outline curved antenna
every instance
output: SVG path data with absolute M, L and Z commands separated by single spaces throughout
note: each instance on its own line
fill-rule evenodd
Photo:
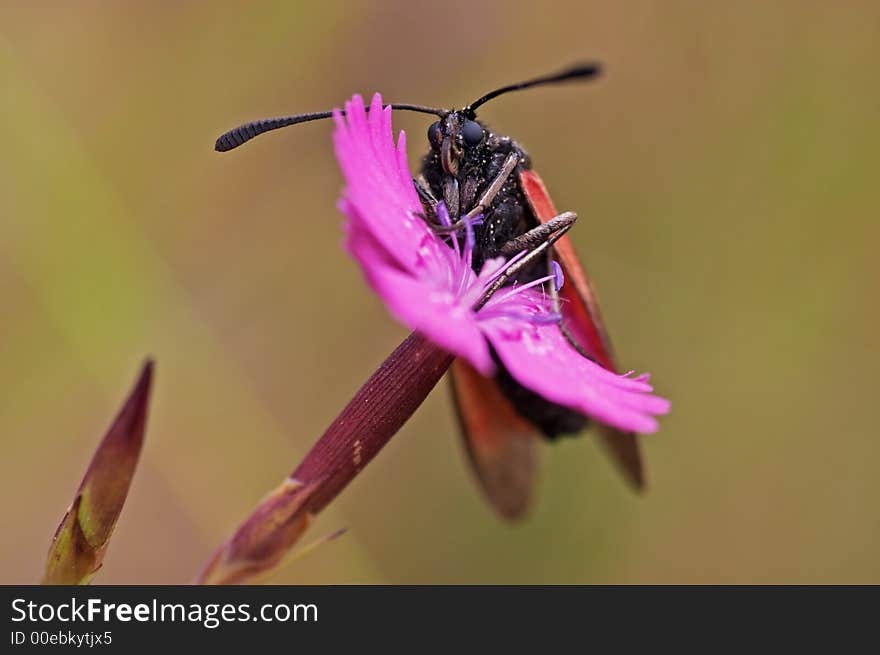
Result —
M 601 64 L 592 63 L 579 64 L 557 73 L 546 75 L 526 81 L 501 87 L 484 95 L 466 107 L 462 111 L 474 117 L 476 108 L 492 99 L 509 92 L 526 88 L 576 79 L 597 77 L 601 72 Z
M 221 135 L 215 142 L 215 150 L 219 152 L 229 151 L 266 132 L 301 123 L 328 118 L 333 115 L 333 111 L 325 111 L 294 115 L 290 116 L 261 119 L 243 124 Z M 392 110 L 404 110 L 430 114 L 442 117 L 449 113 L 446 110 L 411 104 L 391 104 Z M 346 113 L 341 111 L 342 116 Z

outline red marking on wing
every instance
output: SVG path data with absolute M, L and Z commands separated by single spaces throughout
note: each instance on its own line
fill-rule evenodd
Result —
M 597 296 L 566 234 L 554 244 L 555 253 L 565 275 L 565 283 L 560 291 L 562 324 L 566 336 L 580 346 L 582 350 L 604 367 L 613 371 L 617 370 L 610 341 L 602 319 Z M 641 489 L 644 485 L 644 473 L 636 435 L 622 432 L 606 426 L 602 426 L 603 443 L 612 454 L 619 466 L 636 488 Z M 523 169 L 520 173 L 521 186 L 538 222 L 545 223 L 559 215 L 543 182 L 536 172 Z
M 560 291 L 561 307 L 565 324 L 582 348 L 604 367 L 610 370 L 616 370 L 608 336 L 601 318 L 597 297 L 567 235 L 559 239 L 554 246 L 557 257 L 565 275 L 565 283 Z M 533 171 L 523 171 L 520 176 L 523 189 L 536 217 L 542 224 L 559 215 L 540 177 Z
M 450 372 L 454 400 L 467 453 L 477 478 L 488 500 L 501 516 L 511 520 L 521 517 L 529 507 L 534 485 L 536 465 L 535 445 L 540 434 L 536 427 L 518 415 L 512 405 L 502 393 L 494 379 L 483 377 L 465 361 L 459 358 L 453 362 Z

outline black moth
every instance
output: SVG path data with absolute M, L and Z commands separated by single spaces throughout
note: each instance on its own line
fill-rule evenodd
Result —
M 512 138 L 494 133 L 476 118 L 476 109 L 487 101 L 510 91 L 546 84 L 595 77 L 600 69 L 595 63 L 572 67 L 558 73 L 499 88 L 487 94 L 460 110 L 447 110 L 409 104 L 392 104 L 393 109 L 435 114 L 439 119 L 428 128 L 429 151 L 422 161 L 421 174 L 414 181 L 425 210 L 425 218 L 439 233 L 463 227 L 462 217 L 483 214 L 483 222 L 474 227 L 476 241 L 474 266 L 478 271 L 485 259 L 501 255 L 509 256 L 524 249 L 532 248 L 564 233 L 577 217 L 569 211 L 545 222 L 536 217 L 520 181 L 521 172 L 531 170 L 531 162 L 525 150 Z M 496 357 L 499 371 L 496 382 L 518 414 L 537 427 L 547 437 L 578 432 L 586 426 L 588 419 L 579 413 L 546 400 L 517 383 Z M 215 146 L 216 151 L 228 151 L 265 132 L 287 126 L 330 117 L 333 112 L 317 112 L 255 121 L 240 126 L 218 137 Z M 524 281 L 547 275 L 550 254 L 546 259 L 521 272 L 517 279 Z M 443 200 L 454 222 L 451 228 L 442 228 L 436 218 L 435 205 Z

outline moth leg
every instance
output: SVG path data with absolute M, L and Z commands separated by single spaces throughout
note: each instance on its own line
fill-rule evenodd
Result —
M 487 209 L 501 190 L 520 160 L 519 155 L 514 152 L 510 152 L 505 160 L 499 172 L 485 190 L 474 207 L 467 212 L 466 217 L 472 219 Z
M 413 184 L 422 202 L 422 204 L 433 209 L 437 205 L 438 201 L 434 196 L 428 184 L 423 175 L 412 178 Z
M 489 208 L 521 160 L 519 155 L 512 151 L 507 156 L 500 170 L 487 187 L 475 205 L 462 217 L 471 220 Z M 450 176 L 445 180 L 444 189 L 444 197 L 447 208 L 454 223 L 450 226 L 440 226 L 435 222 L 427 221 L 436 234 L 449 234 L 464 228 L 465 221 L 458 220 L 459 200 L 460 196 L 458 180 Z M 437 202 L 424 180 L 421 176 L 413 179 L 417 191 L 424 204 L 436 208 Z
M 550 254 L 555 243 L 572 228 L 573 220 L 560 227 L 553 233 L 532 247 L 521 257 L 506 266 L 503 270 L 485 290 L 482 296 L 473 307 L 473 311 L 479 310 L 488 300 L 491 296 L 522 271 L 529 266 Z M 548 263 L 548 267 L 553 266 Z
M 505 160 L 500 171 L 485 190 L 475 205 L 460 220 L 454 207 L 458 207 L 460 196 L 458 181 L 452 177 L 447 178 L 444 188 L 445 201 L 451 217 L 453 224 L 448 226 L 440 225 L 436 222 L 428 222 L 435 234 L 446 235 L 463 230 L 466 223 L 464 219 L 473 220 L 490 206 L 520 161 L 519 155 L 511 152 Z M 433 206 L 436 207 L 437 201 L 430 195 L 430 191 L 424 188 L 425 195 L 420 189 L 420 195 L 424 202 L 429 196 L 433 201 Z M 414 180 L 419 191 L 420 187 L 418 180 Z
M 444 201 L 452 222 L 456 222 L 459 216 L 460 210 L 460 195 L 458 179 L 450 175 L 445 177 L 443 184 Z
M 437 207 L 440 201 L 435 198 L 424 177 L 420 175 L 418 178 L 413 178 L 413 183 L 422 203 L 424 211 L 418 215 L 423 219 L 435 234 L 444 236 L 458 232 L 464 229 L 466 222 L 456 220 L 450 211 L 450 219 L 454 221 L 451 225 L 445 225 L 439 221 L 437 214 Z M 458 191 L 457 182 L 456 180 L 454 188 L 449 190 L 453 202 Z M 447 204 L 447 211 L 450 209 Z
M 441 203 L 434 196 L 424 176 L 420 175 L 416 178 L 412 178 L 414 186 L 420 198 L 424 211 L 417 214 L 420 218 L 422 218 L 431 230 L 438 235 L 447 235 L 458 231 L 463 228 L 464 224 L 456 222 L 451 225 L 445 225 L 441 223 L 438 217 L 437 207 Z
M 563 212 L 550 220 L 535 227 L 527 232 L 504 243 L 499 249 L 500 254 L 508 256 L 515 254 L 523 250 L 530 250 L 550 239 L 553 235 L 561 230 L 570 228 L 578 218 L 575 212 Z

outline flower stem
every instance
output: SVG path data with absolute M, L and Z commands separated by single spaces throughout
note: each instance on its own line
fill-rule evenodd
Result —
M 292 474 L 266 496 L 226 542 L 217 549 L 195 578 L 196 584 L 220 584 L 243 583 L 272 571 L 299 539 L 311 522 L 311 518 L 329 504 L 382 448 L 418 408 L 452 363 L 453 356 L 414 332 L 391 354 L 361 388 L 315 444 Z
M 325 507 L 378 452 L 414 413 L 450 366 L 454 357 L 417 333 L 413 333 L 390 355 L 362 387 L 333 422 L 291 475 L 291 478 L 304 484 L 319 480 L 324 480 L 309 503 L 310 512 L 316 513 Z

